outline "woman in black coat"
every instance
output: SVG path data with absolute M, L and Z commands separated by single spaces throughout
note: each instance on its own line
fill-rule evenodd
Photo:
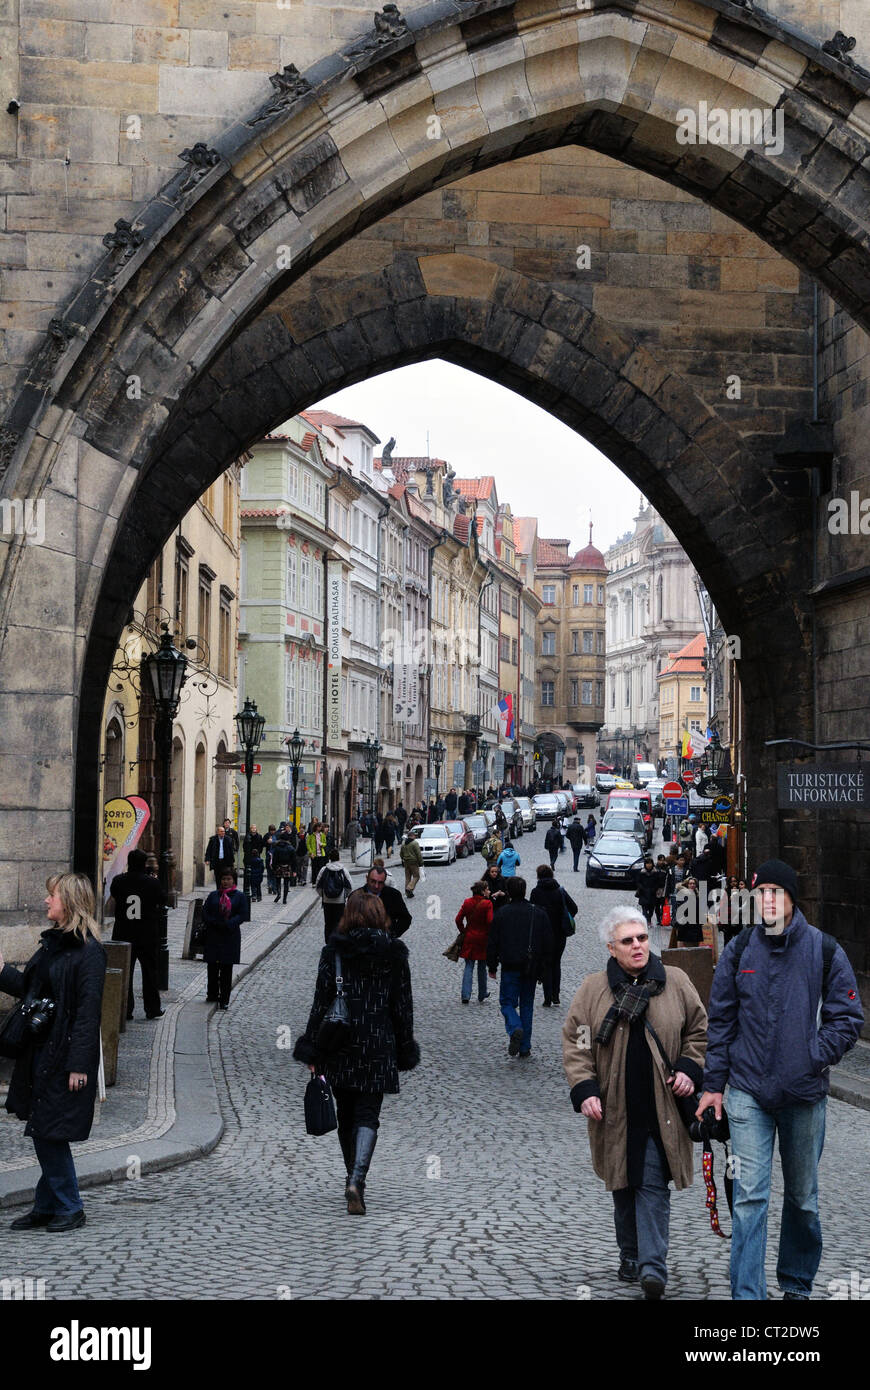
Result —
M 22 971 L 4 963 L 0 954 L 0 990 L 29 1002 L 49 998 L 56 1005 L 45 1030 L 36 1037 L 25 1027 L 23 1049 L 16 1058 L 5 1108 L 26 1123 L 25 1135 L 32 1137 L 42 1175 L 36 1187 L 33 1210 L 13 1222 L 10 1229 L 21 1230 L 41 1227 L 50 1232 L 69 1231 L 86 1222 L 69 1142 L 87 1139 L 93 1122 L 100 1052 L 100 1025 L 106 957 L 94 916 L 94 895 L 90 881 L 80 873 L 69 873 L 48 878 L 47 915 L 52 926 L 41 934 L 39 948 Z
M 568 916 L 576 916 L 578 910 L 577 905 L 567 892 L 556 880 L 551 866 L 543 865 L 537 868 L 537 883 L 529 895 L 529 902 L 547 912 L 553 932 L 553 949 L 548 970 L 545 970 L 542 981 L 544 994 L 543 1006 L 548 1007 L 560 1004 L 561 962 L 570 928 Z
M 249 920 L 248 898 L 236 888 L 237 878 L 235 870 L 229 869 L 222 874 L 220 891 L 210 893 L 203 904 L 202 919 L 205 926 L 204 958 L 207 963 L 207 1002 L 217 1002 L 220 1010 L 228 1007 L 232 984 L 232 966 L 240 962 L 241 942 L 241 923 Z
M 305 1033 L 297 1039 L 293 1056 L 329 1081 L 335 1097 L 339 1138 L 347 1174 L 345 1194 L 348 1214 L 366 1214 L 364 1194 L 366 1179 L 376 1142 L 383 1094 L 399 1092 L 398 1072 L 415 1068 L 421 1055 L 413 1036 L 413 1006 L 407 947 L 391 935 L 386 910 L 377 895 L 357 893 L 349 897 L 342 920 L 321 953 L 313 1003 Z M 350 1040 L 340 1051 L 324 1053 L 317 1036 L 324 1016 L 336 995 L 337 954 L 351 1023 Z

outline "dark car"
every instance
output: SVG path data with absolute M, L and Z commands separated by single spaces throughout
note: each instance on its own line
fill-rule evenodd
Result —
M 634 887 L 635 875 L 643 866 L 644 857 L 633 836 L 609 833 L 600 835 L 592 848 L 587 849 L 586 873 L 585 880 L 587 887 L 615 887 L 619 888 Z
M 473 836 L 475 849 L 479 849 L 487 838 L 489 834 L 490 828 L 486 818 L 481 811 L 463 817 L 463 822 L 466 828 Z
M 598 792 L 595 787 L 589 784 L 583 784 L 579 783 L 573 785 L 573 790 L 575 801 L 575 809 L 586 807 L 597 807 L 601 801 Z

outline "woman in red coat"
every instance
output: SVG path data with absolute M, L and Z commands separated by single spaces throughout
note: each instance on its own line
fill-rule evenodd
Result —
M 483 882 L 475 882 L 471 889 L 471 897 L 465 900 L 455 918 L 455 922 L 462 936 L 461 958 L 465 961 L 461 992 L 461 1001 L 464 1006 L 470 1002 L 475 962 L 478 968 L 478 998 L 481 1005 L 488 997 L 486 960 L 489 931 L 493 917 L 493 906 L 487 885 Z

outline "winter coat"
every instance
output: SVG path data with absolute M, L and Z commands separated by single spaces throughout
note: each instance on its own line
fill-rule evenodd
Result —
M 383 825 L 384 841 L 388 847 L 392 847 L 395 842 L 398 831 L 398 826 L 394 816 L 388 816 L 385 820 Z
M 220 837 L 215 833 L 208 842 L 204 857 L 205 861 L 214 872 L 219 867 L 234 867 L 235 859 L 235 845 L 231 834 L 225 834 L 223 838 L 223 856 L 219 857 Z
M 80 1141 L 88 1138 L 93 1121 L 100 1051 L 100 1026 L 107 953 L 102 944 L 89 935 L 83 941 L 78 933 L 51 928 L 41 934 L 41 945 L 21 972 L 8 963 L 0 973 L 0 990 L 21 999 L 26 996 L 37 972 L 47 971 L 48 985 L 44 993 L 55 1000 L 56 1008 L 47 1036 L 37 1045 L 31 1045 L 15 1060 L 6 1103 L 7 1111 L 28 1122 L 24 1133 L 37 1139 Z M 84 1074 L 88 1080 L 81 1090 L 69 1091 L 69 1075 L 74 1072 Z
M 503 849 L 503 842 L 497 833 L 493 831 L 484 842 L 481 847 L 481 852 L 488 865 L 496 862 Z
M 230 917 L 224 917 L 220 908 L 220 893 L 216 890 L 209 894 L 203 903 L 202 918 L 205 928 L 204 960 L 211 964 L 236 964 L 240 963 L 241 943 L 241 923 L 249 920 L 248 903 L 244 893 L 234 888 L 229 895 L 231 907 Z
M 271 850 L 271 864 L 274 875 L 281 878 L 290 876 L 291 868 L 294 864 L 295 858 L 295 851 L 290 839 L 280 836 L 273 840 Z
M 575 820 L 567 827 L 566 836 L 575 852 L 583 848 L 586 838 L 586 833 L 581 822 Z
M 539 907 L 547 913 L 554 936 L 554 942 L 557 947 L 563 946 L 567 938 L 567 929 L 569 925 L 566 919 L 566 912 L 575 917 L 579 908 L 564 888 L 553 878 L 538 880 L 529 897 L 529 901 Z
M 509 878 L 515 876 L 517 867 L 522 863 L 520 857 L 512 846 L 507 846 L 498 857 L 497 864 L 501 872 L 503 878 Z
M 110 889 L 115 911 L 112 940 L 148 943 L 156 940 L 159 934 L 162 914 L 161 910 L 166 900 L 158 881 L 146 872 L 138 873 L 128 871 L 117 875 L 112 879 Z
M 641 906 L 654 907 L 657 901 L 659 893 L 663 886 L 664 880 L 663 875 L 656 869 L 649 871 L 642 869 L 636 872 L 635 881 L 635 894 Z
M 458 797 L 456 793 L 450 791 L 445 798 L 445 808 L 448 818 L 455 819 L 458 803 Z
M 318 873 L 314 886 L 319 893 L 323 903 L 344 903 L 349 895 L 353 891 L 353 884 L 347 872 L 339 862 L 331 861 L 324 865 Z M 334 872 L 340 875 L 342 880 L 342 887 L 338 895 L 328 896 L 325 891 L 325 880 L 328 872 Z
M 398 1072 L 415 1068 L 421 1054 L 413 1036 L 413 1005 L 407 947 L 389 934 L 372 928 L 360 928 L 343 935 L 334 932 L 321 953 L 312 1007 L 305 1033 L 296 1040 L 293 1057 L 302 1062 L 319 1066 L 332 1086 L 358 1091 L 395 1093 L 399 1091 Z M 350 1013 L 352 1033 L 348 1047 L 326 1059 L 317 1056 L 316 1038 L 321 1023 L 336 994 L 336 950 L 340 953 L 344 991 Z
M 465 900 L 455 918 L 456 925 L 462 934 L 461 958 L 468 960 L 481 961 L 486 959 L 489 933 L 493 917 L 493 905 L 489 898 L 476 895 Z
M 626 1111 L 626 1063 L 630 1025 L 619 1019 L 607 1045 L 596 1044 L 595 1038 L 614 999 L 606 970 L 588 975 L 574 997 L 562 1031 L 563 1061 L 575 1110 L 580 1111 L 583 1101 L 595 1095 L 602 1100 L 603 1120 L 587 1120 L 593 1167 L 609 1191 L 627 1187 L 628 1117 Z M 646 1016 L 658 1035 L 670 1062 L 699 1086 L 703 1070 L 707 1016 L 699 996 L 684 971 L 664 966 L 665 988 L 650 999 Z M 662 1144 L 677 1191 L 691 1185 L 693 1178 L 693 1147 L 667 1080 L 668 1072 L 650 1033 L 644 1032 L 652 1057 L 655 1109 Z
M 552 930 L 547 914 L 529 902 L 521 900 L 507 903 L 494 914 L 487 950 L 488 971 L 495 974 L 500 962 L 503 971 L 518 972 L 527 978 L 540 979 L 549 968 L 554 949 Z
M 414 865 L 420 867 L 423 862 L 422 850 L 419 841 L 418 837 L 411 837 L 400 846 L 399 857 L 401 862 L 405 868 Z
M 854 973 L 842 947 L 836 946 L 825 993 L 822 1000 L 823 935 L 795 908 L 791 922 L 781 934 L 769 934 L 761 923 L 755 926 L 735 968 L 735 941 L 727 943 L 713 977 L 704 1088 L 721 1093 L 727 1083 L 752 1095 L 766 1111 L 797 1102 L 814 1103 L 829 1093 L 829 1071 L 855 1043 L 864 1021 Z
M 563 837 L 560 829 L 554 823 L 548 830 L 545 836 L 544 845 L 548 852 L 556 851 L 560 851 L 563 845 Z
M 256 856 L 252 856 L 249 867 L 250 879 L 252 888 L 260 888 L 262 881 L 265 867 L 262 858 Z

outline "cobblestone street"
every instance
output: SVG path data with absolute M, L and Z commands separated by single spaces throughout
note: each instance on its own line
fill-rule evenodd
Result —
M 591 1170 L 585 1122 L 572 1111 L 561 1064 L 559 1030 L 574 988 L 605 959 L 594 928 L 618 895 L 584 888 L 566 853 L 557 869 L 581 907 L 575 936 L 568 944 L 563 966 L 562 1009 L 536 1009 L 530 1062 L 510 1061 L 497 999 L 460 1006 L 460 969 L 440 955 L 453 938 L 453 916 L 483 863 L 479 858 L 447 868 L 430 868 L 413 901 L 414 923 L 408 933 L 421 1066 L 403 1077 L 400 1097 L 387 1097 L 367 1192 L 368 1217 L 349 1219 L 342 1198 L 344 1176 L 336 1135 L 312 1139 L 303 1134 L 302 1098 L 308 1072 L 291 1057 L 292 1041 L 305 1025 L 323 936 L 318 908 L 236 988 L 229 1009 L 212 1022 L 212 1057 L 227 1128 L 211 1156 L 169 1172 L 84 1192 L 88 1226 L 70 1236 L 2 1233 L 1 1274 L 44 1278 L 47 1298 L 213 1298 L 640 1299 L 640 1290 L 617 1282 L 611 1199 Z M 870 1216 L 849 1197 L 855 1157 L 870 1147 L 870 1112 L 829 1101 L 827 1142 L 821 1166 L 821 1202 L 825 1250 L 814 1297 L 828 1298 L 827 1282 L 870 1270 Z M 728 1244 L 711 1233 L 699 1173 L 692 1189 L 672 1196 L 669 1299 L 728 1298 Z M 516 843 L 529 879 L 543 857 L 541 829 Z M 775 1241 L 770 1239 L 768 1276 L 775 1299 Z M 778 1195 L 771 1213 L 771 1231 L 778 1229 Z M 723 1226 L 730 1227 L 720 1181 Z

